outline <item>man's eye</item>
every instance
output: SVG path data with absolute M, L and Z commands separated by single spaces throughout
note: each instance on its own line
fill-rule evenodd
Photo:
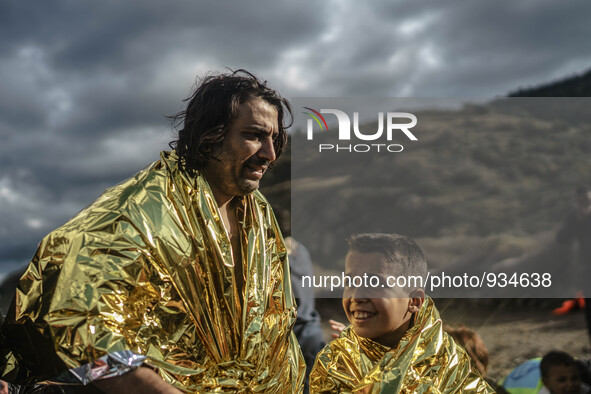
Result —
M 259 138 L 259 134 L 257 133 L 244 133 L 244 138 L 250 140 L 255 140 Z

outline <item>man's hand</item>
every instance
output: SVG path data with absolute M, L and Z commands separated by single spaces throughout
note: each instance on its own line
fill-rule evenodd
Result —
M 157 373 L 146 367 L 140 367 L 123 375 L 93 382 L 96 387 L 105 393 L 146 394 L 156 393 L 160 394 L 181 394 L 182 392 L 163 381 Z

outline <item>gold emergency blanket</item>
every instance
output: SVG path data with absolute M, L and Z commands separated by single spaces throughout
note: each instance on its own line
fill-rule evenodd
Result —
M 155 368 L 164 380 L 187 392 L 299 392 L 302 388 L 305 367 L 299 346 L 291 329 L 297 315 L 291 290 L 286 249 L 270 206 L 259 192 L 242 197 L 237 216 L 241 227 L 242 263 L 244 269 L 243 294 L 238 294 L 231 245 L 209 186 L 200 174 L 191 175 L 179 168 L 175 153 L 162 152 L 161 159 L 123 183 L 108 190 L 96 201 L 64 225 L 44 238 L 34 258 L 20 281 L 15 300 L 2 334 L 13 350 L 6 355 L 4 376 L 21 384 L 55 378 L 59 373 L 88 363 L 102 356 L 127 350 L 147 357 L 144 363 Z
M 327 392 L 400 393 L 490 393 L 494 392 L 479 374 L 476 369 L 471 367 L 470 360 L 464 350 L 456 344 L 442 329 L 442 322 L 432 300 L 427 297 L 422 307 L 416 315 L 414 324 L 403 337 L 396 348 L 388 348 L 369 339 L 357 336 L 351 326 L 342 331 L 339 338 L 329 343 L 318 355 L 310 377 L 310 392 Z

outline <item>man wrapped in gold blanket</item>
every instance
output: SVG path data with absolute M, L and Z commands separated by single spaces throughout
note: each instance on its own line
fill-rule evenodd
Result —
M 172 153 L 162 152 L 161 159 L 118 186 L 107 190 L 97 201 L 45 238 L 19 283 L 15 300 L 2 330 L 5 364 L 2 378 L 18 384 L 93 384 L 84 388 L 116 393 L 187 392 L 300 392 L 305 368 L 299 347 L 291 329 L 297 317 L 290 286 L 287 253 L 273 213 L 265 198 L 257 191 L 262 175 L 282 151 L 287 139 L 283 122 L 284 112 L 292 113 L 288 102 L 253 75 L 240 71 L 205 78 L 190 99 L 187 108 L 175 118 L 184 125 Z

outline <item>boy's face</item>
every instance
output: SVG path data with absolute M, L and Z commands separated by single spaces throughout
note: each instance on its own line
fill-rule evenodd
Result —
M 576 394 L 580 393 L 581 385 L 581 381 L 578 369 L 577 369 L 576 365 L 552 365 L 549 369 L 546 377 L 542 379 L 545 386 L 554 394 Z
M 369 338 L 385 346 L 392 347 L 397 346 L 401 338 L 409 328 L 412 314 L 418 311 L 424 299 L 424 292 L 418 290 L 419 296 L 411 299 L 403 289 L 387 287 L 387 277 L 396 275 L 395 264 L 388 261 L 382 253 L 362 253 L 350 250 L 346 258 L 346 275 L 352 279 L 352 285 L 354 277 L 366 278 L 367 287 L 357 287 L 353 286 L 345 288 L 342 304 L 348 319 L 356 333 L 362 337 Z M 379 278 L 379 284 L 376 288 L 369 285 L 371 277 L 378 277 L 373 279 L 374 285 Z

